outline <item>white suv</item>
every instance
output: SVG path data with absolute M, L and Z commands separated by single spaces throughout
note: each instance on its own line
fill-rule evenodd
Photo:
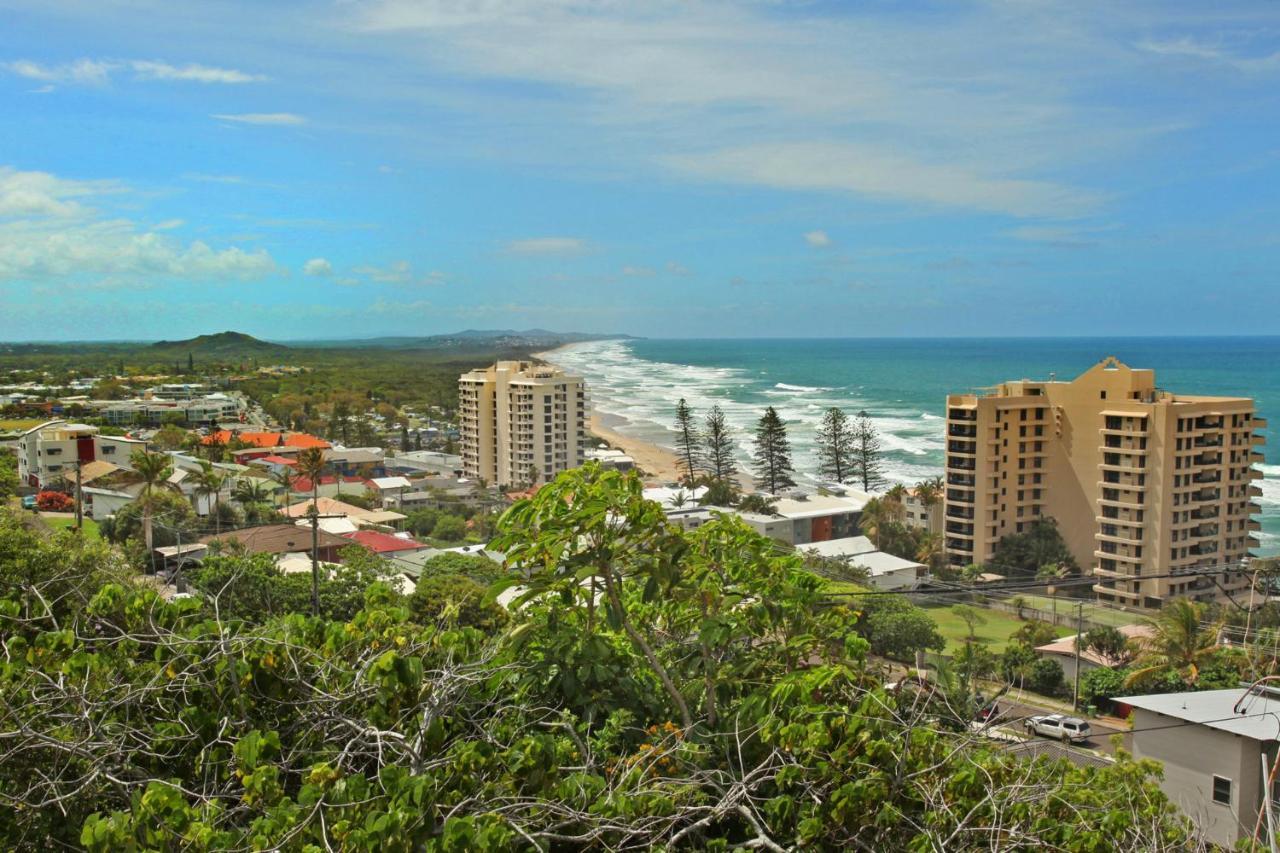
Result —
M 1061 740 L 1065 742 L 1080 743 L 1090 738 L 1092 734 L 1090 724 L 1085 720 L 1060 714 L 1031 716 L 1024 721 L 1024 725 L 1029 732 L 1043 736 Z

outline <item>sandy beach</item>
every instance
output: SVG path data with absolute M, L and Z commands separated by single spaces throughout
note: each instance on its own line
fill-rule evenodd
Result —
M 650 443 L 624 435 L 604 425 L 603 420 L 599 413 L 592 411 L 589 418 L 589 429 L 591 433 L 605 440 L 613 447 L 627 453 L 644 473 L 646 482 L 654 484 L 664 484 L 677 482 L 680 478 L 676 455 L 672 451 Z

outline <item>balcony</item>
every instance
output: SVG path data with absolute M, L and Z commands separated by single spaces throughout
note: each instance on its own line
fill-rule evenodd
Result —
M 1194 475 L 1191 479 L 1193 483 L 1200 484 L 1219 483 L 1221 480 L 1221 471 L 1205 471 Z
M 954 457 L 948 456 L 946 468 L 954 470 L 976 471 L 976 461 L 973 459 L 967 459 L 959 457 Z
M 972 487 L 976 486 L 976 477 L 972 475 L 958 474 L 947 474 L 946 481 L 948 485 L 954 485 Z
M 948 522 L 945 527 L 946 533 L 950 536 L 957 536 L 969 539 L 974 539 L 973 524 L 963 524 L 956 522 Z
M 953 421 L 976 421 L 978 416 L 976 408 L 969 408 L 951 407 L 948 412 L 948 420 Z
M 976 444 L 972 441 L 949 441 L 947 448 L 950 453 L 956 453 L 966 455 L 976 455 Z
M 957 506 L 948 506 L 945 515 L 949 518 L 957 518 L 971 520 L 975 519 L 975 513 L 973 509 L 969 509 Z
M 1267 429 L 1268 425 L 1267 419 L 1262 417 L 1254 416 L 1250 423 L 1251 429 Z
M 972 553 L 973 549 L 973 542 L 948 537 L 945 541 L 945 546 L 948 551 L 956 551 L 964 553 Z
M 1124 554 L 1117 552 L 1106 551 L 1104 548 L 1093 552 L 1094 556 L 1100 560 L 1105 559 L 1110 559 L 1127 563 L 1133 565 L 1142 565 L 1143 559 L 1139 557 Z M 1107 545 L 1112 543 L 1103 543 Z
M 969 425 L 951 424 L 948 428 L 948 435 L 953 437 L 962 438 L 977 438 L 977 429 L 976 425 L 968 424 Z
M 949 489 L 946 495 L 946 502 L 949 504 L 960 504 L 971 505 L 975 503 L 974 493 L 971 491 L 965 491 Z

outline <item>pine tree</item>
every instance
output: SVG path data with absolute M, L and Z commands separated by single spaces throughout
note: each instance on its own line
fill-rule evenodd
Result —
M 187 367 L 188 373 L 194 373 L 194 362 L 193 353 L 189 352 L 188 357 L 188 363 Z
M 780 489 L 796 485 L 790 475 L 793 471 L 790 452 L 790 447 L 785 425 L 774 408 L 769 406 L 757 424 L 754 446 L 754 463 L 757 477 L 771 494 L 776 494 Z
M 832 407 L 824 415 L 817 433 L 817 446 L 820 476 L 842 484 L 854 479 L 855 435 L 854 429 L 845 413 L 837 407 Z
M 676 445 L 678 456 L 678 465 L 684 469 L 686 485 L 692 485 L 702 467 L 702 438 L 692 412 L 685 399 L 681 398 L 677 404 L 675 428 L 677 434 Z
M 737 487 L 737 468 L 734 456 L 736 444 L 730 433 L 724 414 L 718 405 L 713 405 L 705 420 L 703 443 L 705 450 L 705 462 L 707 470 L 716 481 L 732 486 Z
M 855 479 L 861 480 L 864 492 L 877 491 L 888 483 L 883 472 L 881 441 L 871 419 L 866 412 L 862 411 L 858 415 L 853 427 L 853 440 L 852 473 Z

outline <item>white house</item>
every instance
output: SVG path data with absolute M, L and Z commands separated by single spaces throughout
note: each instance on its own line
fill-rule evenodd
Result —
M 129 457 L 136 450 L 145 448 L 145 442 L 125 437 L 99 435 L 98 428 L 92 425 L 69 423 L 62 420 L 54 420 L 33 427 L 20 435 L 17 449 L 19 478 L 26 485 L 41 488 L 56 480 L 74 481 L 77 462 L 82 465 L 101 459 L 123 468 L 131 468 Z
M 798 546 L 799 550 L 842 561 L 851 566 L 865 569 L 868 573 L 868 583 L 878 589 L 885 590 L 914 588 L 923 580 L 928 579 L 928 568 L 923 564 L 879 551 L 867 536 L 854 536 Z

